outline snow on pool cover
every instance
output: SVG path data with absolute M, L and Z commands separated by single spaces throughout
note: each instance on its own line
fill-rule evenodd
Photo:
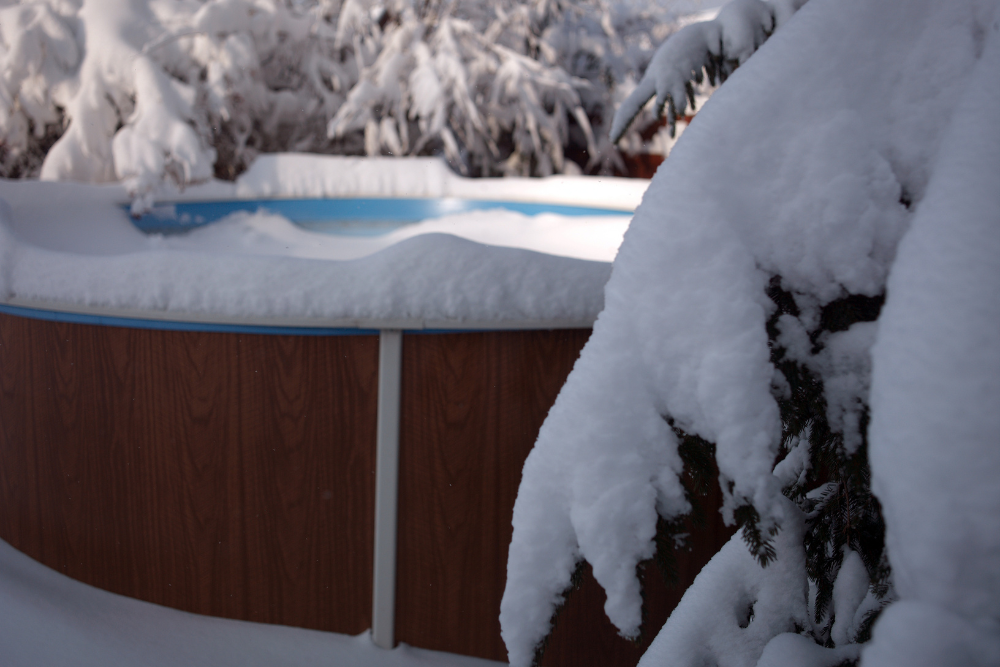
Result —
M 623 234 L 648 182 L 598 177 L 464 179 L 453 174 L 442 161 L 431 159 L 370 159 L 279 154 L 261 157 L 234 182 L 213 182 L 160 196 L 150 213 L 133 221 L 123 204 L 130 199 L 123 184 L 97 186 L 67 183 L 0 181 L 0 302 L 8 306 L 170 321 L 317 327 L 432 329 L 590 326 L 603 306 L 603 289 Z
M 138 217 L 132 216 L 133 224 L 145 233 L 172 234 L 182 232 L 216 222 L 235 213 L 253 213 L 264 212 L 281 216 L 308 230 L 331 234 L 355 236 L 375 236 L 388 233 L 408 224 L 443 216 L 475 211 L 504 210 L 531 216 L 547 213 L 570 217 L 595 216 L 618 216 L 631 214 L 629 210 L 537 202 L 483 200 L 452 197 L 432 198 L 343 197 L 337 198 L 254 199 L 166 203 L 153 206 L 148 212 Z

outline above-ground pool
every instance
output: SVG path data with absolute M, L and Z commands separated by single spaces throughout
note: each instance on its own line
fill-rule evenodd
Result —
M 600 310 L 616 244 L 603 262 L 549 253 L 577 228 L 589 234 L 594 217 L 626 215 L 643 191 L 632 184 L 597 179 L 511 180 L 476 185 L 449 175 L 435 162 L 312 160 L 305 166 L 275 158 L 233 185 L 217 184 L 130 220 L 123 190 L 43 183 L 0 184 L 0 386 L 0 538 L 49 567 L 99 588 L 199 614 L 353 634 L 372 629 L 375 643 L 410 645 L 499 660 L 506 658 L 498 621 L 515 498 L 523 463 Z M 546 651 L 543 665 L 635 664 L 643 648 L 620 638 L 603 613 L 603 593 L 586 570 L 580 590 L 570 595 Z M 729 536 L 716 512 L 706 511 L 710 524 L 676 560 L 682 586 L 667 590 L 653 566 L 646 569 L 649 623 L 658 627 L 698 570 Z M 436 215 L 453 221 L 343 262 L 311 250 L 316 243 L 359 243 L 358 230 L 380 233 Z M 458 238 L 465 215 L 479 220 L 475 238 Z M 502 235 L 549 235 L 528 249 Z M 481 215 L 506 210 L 503 230 Z M 338 237 L 301 231 L 300 227 L 322 229 Z M 421 180 L 398 165 L 417 165 Z

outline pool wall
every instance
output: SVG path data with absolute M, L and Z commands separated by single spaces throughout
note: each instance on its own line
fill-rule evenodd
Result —
M 391 614 L 390 642 L 505 661 L 497 616 L 504 586 L 513 506 L 523 465 L 545 417 L 590 333 L 589 329 L 498 331 L 402 332 L 400 339 L 397 508 L 391 606 L 372 601 L 380 584 L 374 568 L 379 425 L 380 334 L 329 330 L 323 335 L 139 328 L 40 319 L 0 313 L 0 537 L 40 562 L 75 579 L 120 594 L 200 614 L 355 634 L 373 627 L 373 616 Z M 639 646 L 620 638 L 603 613 L 604 594 L 586 569 L 581 588 L 570 594 L 545 653 L 544 665 L 635 664 L 686 586 L 731 533 L 712 509 L 718 491 L 706 508 L 707 526 L 696 534 L 690 551 L 678 553 L 679 586 L 667 589 L 654 566 L 645 569 L 647 632 Z
M 363 632 L 370 625 L 374 474 L 378 336 L 312 337 L 153 330 L 63 323 L 0 315 L 0 503 L 0 537 L 53 569 L 103 589 L 195 613 L 351 633 Z

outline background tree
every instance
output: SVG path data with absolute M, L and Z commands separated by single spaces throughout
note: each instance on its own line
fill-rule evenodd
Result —
M 345 154 L 444 155 L 456 170 L 467 175 L 544 175 L 567 172 L 609 173 L 623 166 L 606 133 L 613 111 L 649 61 L 655 44 L 676 27 L 676 12 L 651 0 L 632 2 L 543 0 L 487 2 L 476 0 L 151 0 L 20 0 L 0 7 L 0 176 L 92 181 L 127 180 L 139 194 L 165 183 L 179 187 L 211 177 L 234 178 L 261 152 L 292 151 Z

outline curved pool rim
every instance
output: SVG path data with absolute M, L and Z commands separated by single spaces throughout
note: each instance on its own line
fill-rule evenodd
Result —
M 594 323 L 593 319 L 518 319 L 482 321 L 461 319 L 445 320 L 415 318 L 397 319 L 328 318 L 318 317 L 291 317 L 285 316 L 263 317 L 226 316 L 212 313 L 106 307 L 9 297 L 0 301 L 0 313 L 44 321 L 153 330 L 274 335 L 329 336 L 378 334 L 389 330 L 422 334 L 577 329 L 590 329 Z
M 501 210 L 532 216 L 543 214 L 553 214 L 570 217 L 615 216 L 631 215 L 633 211 L 622 208 L 583 206 L 548 202 L 478 199 L 455 197 L 421 198 L 412 197 L 340 197 L 336 198 L 297 198 L 243 199 L 167 202 L 157 203 L 146 213 L 131 216 L 133 224 L 147 234 L 164 234 L 179 233 L 216 222 L 234 213 L 267 213 L 281 216 L 300 226 L 321 231 L 324 223 L 347 221 L 361 223 L 394 223 L 398 225 L 467 212 Z

